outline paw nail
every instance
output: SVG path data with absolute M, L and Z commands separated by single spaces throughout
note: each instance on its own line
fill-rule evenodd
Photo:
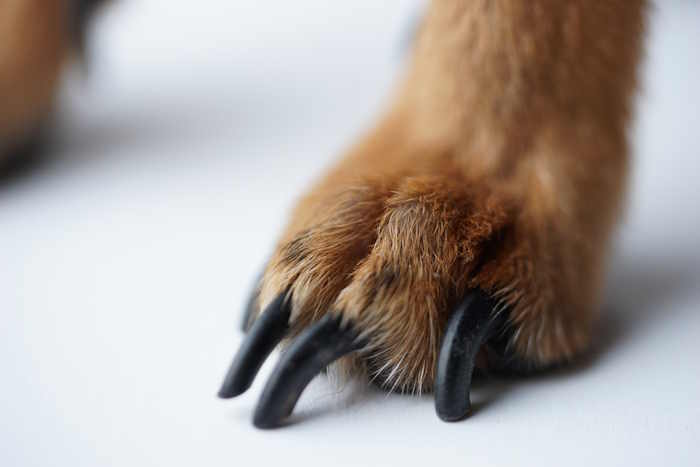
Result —
M 340 357 L 362 348 L 363 344 L 357 340 L 358 333 L 349 326 L 343 326 L 338 318 L 329 314 L 300 334 L 280 360 L 269 379 L 264 389 L 255 412 L 253 423 L 257 428 L 272 428 L 279 425 L 292 411 L 302 392 L 312 379 L 324 368 Z
M 282 293 L 263 311 L 259 318 L 255 320 L 239 349 L 227 374 L 218 395 L 222 398 L 230 398 L 238 396 L 248 389 L 265 360 L 288 331 L 291 306 L 286 293 Z
M 246 303 L 244 314 L 241 324 L 241 330 L 244 332 L 248 332 L 253 324 L 257 301 L 259 294 L 259 288 L 260 280 L 258 280 L 254 289 L 250 294 Z
M 482 292 L 477 290 L 470 293 L 467 297 L 457 308 L 450 317 L 439 354 L 435 387 L 435 401 L 437 414 L 443 421 L 456 421 L 465 417 L 471 409 L 470 397 L 471 381 L 477 354 L 482 345 L 489 339 L 497 328 L 500 320 L 494 312 L 494 303 Z

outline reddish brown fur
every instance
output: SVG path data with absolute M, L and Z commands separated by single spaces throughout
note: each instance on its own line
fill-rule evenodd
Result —
M 626 134 L 641 48 L 646 2 L 642 0 L 585 1 L 581 0 L 434 0 L 423 25 L 409 70 L 393 104 L 383 121 L 304 197 L 297 207 L 264 276 L 259 301 L 262 306 L 287 289 L 293 300 L 292 322 L 297 331 L 331 310 L 356 323 L 372 345 L 354 364 L 370 362 L 371 371 L 384 373 L 388 384 L 404 390 L 426 390 L 432 387 L 440 339 L 451 307 L 470 288 L 479 287 L 493 295 L 508 312 L 515 330 L 511 344 L 517 355 L 537 366 L 570 359 L 584 350 L 590 341 L 591 325 L 599 305 L 602 272 L 610 234 L 622 202 L 628 155 Z
M 65 59 L 68 48 L 68 14 L 67 3 L 63 0 L 4 0 L 0 5 L 0 103 L 0 160 L 7 148 L 24 138 L 37 127 L 51 108 L 59 78 L 61 66 Z

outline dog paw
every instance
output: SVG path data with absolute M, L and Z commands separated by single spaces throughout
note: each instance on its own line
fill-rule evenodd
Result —
M 269 353 L 285 338 L 290 342 L 262 393 L 254 418 L 255 425 L 264 428 L 279 425 L 290 413 L 306 385 L 318 372 L 333 363 L 344 372 L 367 377 L 392 391 L 416 393 L 434 391 L 438 416 L 447 421 L 462 419 L 470 410 L 469 394 L 473 369 L 522 371 L 540 368 L 572 358 L 587 345 L 589 322 L 589 301 L 580 299 L 591 288 L 586 284 L 584 256 L 555 225 L 537 225 L 510 191 L 486 182 L 464 182 L 449 175 L 403 175 L 322 190 L 303 201 L 292 218 L 291 226 L 272 257 L 248 307 L 244 325 L 248 333 L 219 392 L 222 398 L 236 397 L 247 389 Z

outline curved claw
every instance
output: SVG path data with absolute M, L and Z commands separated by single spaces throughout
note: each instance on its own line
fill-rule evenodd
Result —
M 471 292 L 453 313 L 450 318 L 442 343 L 439 355 L 435 387 L 435 401 L 437 414 L 443 421 L 456 421 L 465 417 L 471 409 L 470 398 L 471 380 L 477 354 L 482 345 L 490 338 L 498 327 L 500 320 L 498 316 L 494 311 L 494 304 L 488 296 L 479 290 Z
M 276 426 L 291 413 L 302 392 L 315 375 L 331 363 L 344 355 L 362 348 L 363 343 L 358 341 L 358 333 L 348 326 L 343 326 L 338 317 L 329 314 L 301 333 L 282 357 L 270 377 L 264 389 L 255 412 L 253 423 L 257 428 L 271 428 Z
M 263 363 L 267 357 L 281 340 L 289 329 L 289 321 L 291 310 L 291 305 L 286 293 L 282 293 L 270 304 L 257 320 L 255 320 L 237 353 L 221 387 L 218 396 L 222 398 L 230 398 L 240 395 L 249 388 Z

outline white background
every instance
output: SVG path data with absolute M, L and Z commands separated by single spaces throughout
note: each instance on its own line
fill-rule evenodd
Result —
M 67 81 L 53 144 L 45 161 L 0 185 L 0 370 L 0 466 L 285 465 L 504 465 L 700 465 L 700 312 L 700 260 L 698 200 L 700 75 L 700 2 L 664 2 L 654 12 L 638 123 L 634 131 L 636 161 L 630 206 L 612 263 L 606 306 L 595 352 L 586 364 L 560 373 L 523 380 L 495 380 L 474 388 L 476 412 L 469 420 L 454 424 L 441 423 L 434 414 L 432 398 L 392 396 L 351 386 L 339 389 L 318 377 L 304 395 L 288 428 L 259 432 L 249 423 L 257 397 L 275 358 L 270 358 L 250 392 L 233 401 L 217 401 L 215 393 L 241 337 L 238 327 L 244 299 L 283 222 L 289 206 L 305 185 L 369 124 L 383 102 L 402 61 L 402 46 L 420 9 L 421 1 L 188 1 L 119 1 L 97 21 L 87 78 L 75 73 Z

